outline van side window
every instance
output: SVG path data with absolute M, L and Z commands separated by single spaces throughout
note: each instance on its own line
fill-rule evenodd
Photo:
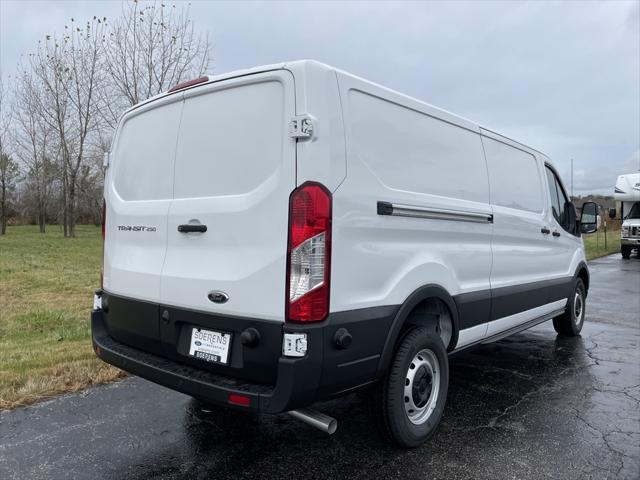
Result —
M 553 215 L 556 220 L 563 228 L 567 229 L 568 214 L 567 210 L 569 201 L 555 173 L 548 167 L 545 167 L 546 171 L 550 194 L 550 202 Z
M 265 81 L 236 87 L 209 91 L 185 99 L 178 140 L 175 149 L 176 154 L 173 193 L 175 199 L 244 195 L 269 182 L 282 166 L 285 117 L 284 106 L 284 86 L 278 81 Z M 248 118 L 255 128 L 251 128 L 249 141 L 247 126 Z
M 533 212 L 541 212 L 543 208 L 542 183 L 540 177 L 536 157 L 524 151 L 488 137 L 482 136 L 488 167 L 490 183 L 491 204 Z
M 550 197 L 550 206 L 554 217 L 560 224 L 561 220 L 560 214 L 561 210 L 557 189 L 557 186 L 555 176 L 553 172 L 547 167 L 546 172 L 548 182 Z
M 124 201 L 141 201 L 171 199 L 173 194 L 173 168 L 176 139 L 182 108 L 182 102 L 174 102 L 167 104 L 150 104 L 149 109 L 140 113 L 136 111 L 124 121 L 117 136 L 113 155 L 114 163 L 114 187 Z
M 559 222 L 561 226 L 562 226 L 566 229 L 568 221 L 568 215 L 567 208 L 569 207 L 568 203 L 569 201 L 566 196 L 559 181 L 556 176 L 555 182 L 560 205 L 560 218 Z

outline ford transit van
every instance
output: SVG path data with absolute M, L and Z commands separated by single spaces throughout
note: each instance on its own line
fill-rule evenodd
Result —
M 449 382 L 448 354 L 493 341 L 549 320 L 560 335 L 579 335 L 584 321 L 589 278 L 581 234 L 595 227 L 595 205 L 585 205 L 581 223 L 551 160 L 532 148 L 448 112 L 331 67 L 312 61 L 298 61 L 193 80 L 131 108 L 121 119 L 105 163 L 103 287 L 96 294 L 92 316 L 93 347 L 100 359 L 134 374 L 215 405 L 268 414 L 285 412 L 331 433 L 337 425 L 331 417 L 307 408 L 315 402 L 366 389 L 385 435 L 400 445 L 413 448 L 431 437 L 442 416 Z

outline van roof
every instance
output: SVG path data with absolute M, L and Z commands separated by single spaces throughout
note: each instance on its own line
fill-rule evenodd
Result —
M 215 75 L 206 75 L 209 79 L 205 82 L 200 83 L 187 88 L 195 88 L 212 83 L 232 78 L 276 70 L 287 69 L 302 74 L 312 70 L 319 70 L 332 71 L 359 81 L 383 90 L 394 95 L 404 98 L 413 102 L 417 102 L 429 108 L 440 112 L 444 115 L 454 117 L 462 122 L 471 124 L 486 131 L 496 135 L 538 154 L 542 157 L 545 162 L 552 164 L 548 156 L 538 150 L 509 137 L 499 133 L 494 129 L 486 127 L 462 116 L 448 111 L 424 101 L 382 85 L 337 68 L 315 60 L 305 59 L 301 60 L 291 61 L 252 67 L 247 69 L 242 69 Z M 156 100 L 182 91 L 182 89 L 171 92 L 163 92 L 133 106 L 127 109 L 126 113 Z

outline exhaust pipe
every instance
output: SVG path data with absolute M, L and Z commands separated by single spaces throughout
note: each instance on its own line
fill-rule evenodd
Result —
M 304 409 L 294 410 L 287 412 L 293 417 L 309 425 L 319 429 L 328 434 L 331 435 L 337 431 L 337 420 L 334 418 L 314 410 L 306 408 Z

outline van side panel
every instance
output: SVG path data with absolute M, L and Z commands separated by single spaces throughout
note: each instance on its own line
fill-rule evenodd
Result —
M 295 84 L 296 92 L 296 115 L 307 114 L 312 117 L 314 129 L 312 140 L 300 140 L 297 145 L 297 186 L 307 181 L 313 181 L 321 183 L 331 191 L 335 190 L 344 179 L 346 175 L 346 159 L 344 126 L 337 80 L 335 70 L 324 65 L 314 62 L 305 62 L 291 67 L 296 80 Z
M 518 144 L 491 132 L 482 130 L 482 139 L 488 164 L 494 221 L 494 232 L 492 243 L 494 259 L 491 273 L 492 299 L 491 321 L 488 326 L 487 335 L 491 336 L 563 308 L 567 298 L 563 293 L 558 297 L 559 292 L 565 292 L 573 274 L 566 274 L 564 279 L 554 274 L 557 270 L 553 253 L 558 243 L 556 238 L 551 236 L 551 228 L 547 216 L 547 191 L 544 185 L 546 178 L 542 164 L 533 152 Z M 549 295 L 553 289 L 555 296 Z
M 545 180 L 543 183 L 545 187 L 545 196 L 547 200 L 546 216 L 548 224 L 552 230 L 561 234 L 557 237 L 552 236 L 550 240 L 553 249 L 549 265 L 549 277 L 560 278 L 572 277 L 576 272 L 581 262 L 586 263 L 582 238 L 574 235 L 566 231 L 563 227 L 555 218 L 551 209 L 550 190 L 549 181 Z M 560 176 L 556 171 L 555 173 L 563 193 L 558 192 L 559 198 L 564 198 L 569 199 L 569 194 Z M 539 159 L 545 170 L 550 172 L 554 170 L 553 166 L 550 160 L 540 154 Z
M 475 303 L 474 315 L 463 318 L 460 328 L 467 328 L 487 322 L 489 318 L 492 223 L 486 220 L 481 222 L 386 215 L 380 215 L 377 210 L 378 201 L 430 209 L 444 209 L 490 217 L 488 177 L 479 134 L 469 124 L 444 121 L 446 114 L 354 78 L 339 74 L 347 137 L 347 178 L 334 194 L 334 214 L 331 309 L 337 311 L 373 306 L 402 304 L 413 291 L 426 284 L 440 285 L 453 296 L 473 292 L 482 292 L 466 297 Z M 481 326 L 470 335 L 469 342 L 483 337 L 485 329 Z
M 482 136 L 487 159 L 491 184 L 491 193 L 494 212 L 494 230 L 493 243 L 494 259 L 492 273 L 492 288 L 498 288 L 543 280 L 553 268 L 549 263 L 551 248 L 548 237 L 540 230 L 545 226 L 543 178 L 539 163 L 534 155 L 498 139 Z

